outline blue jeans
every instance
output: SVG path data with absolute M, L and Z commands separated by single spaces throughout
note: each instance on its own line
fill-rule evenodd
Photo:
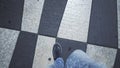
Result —
M 88 56 L 86 53 L 80 50 L 76 50 L 72 53 L 71 54 L 67 59 L 66 63 L 64 66 L 64 62 L 62 58 L 57 58 L 53 65 L 52 65 L 48 68 L 106 68 L 105 65 L 98 63 L 95 62 L 89 57 Z

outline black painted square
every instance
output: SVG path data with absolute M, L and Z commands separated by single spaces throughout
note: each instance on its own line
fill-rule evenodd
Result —
M 21 28 L 22 17 L 23 11 L 24 0 L 0 0 L 0 27 L 14 29 L 20 30 Z
M 79 49 L 84 50 L 82 51 L 86 52 L 87 44 L 85 43 L 80 42 L 72 40 L 65 39 L 59 38 L 57 38 L 56 42 L 60 43 L 62 47 L 63 53 L 62 55 L 64 60 L 66 61 L 67 58 L 74 50 Z
M 36 44 L 37 39 L 37 35 L 35 34 L 25 32 L 21 32 L 18 39 L 16 46 L 14 51 L 13 56 L 10 63 L 9 68 L 32 68 L 33 61 L 34 55 Z
M 115 62 L 114 67 L 115 68 L 120 68 L 120 49 L 118 49 Z
M 39 31 L 39 34 L 50 36 L 52 36 L 56 37 L 57 35 L 57 34 L 60 24 L 64 11 L 67 1 L 68 0 L 45 0 L 44 6 L 42 14 L 40 24 L 39 29 L 38 33 Z
M 92 5 L 91 15 L 90 19 L 90 23 L 88 37 L 88 43 L 99 45 L 103 45 L 104 46 L 117 48 L 118 46 L 118 41 L 117 37 L 118 39 L 117 32 L 117 0 L 93 0 Z

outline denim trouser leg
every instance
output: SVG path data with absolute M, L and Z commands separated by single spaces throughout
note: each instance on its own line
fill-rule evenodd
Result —
M 88 65 L 89 67 L 89 63 L 87 62 L 89 59 L 89 58 L 83 51 L 79 50 L 75 50 L 75 51 L 71 53 L 71 54 L 68 58 L 66 62 L 65 68 L 89 68 Z
M 64 68 L 64 62 L 62 58 L 57 58 L 52 66 L 49 67 L 51 68 Z
M 64 62 L 62 58 L 57 58 L 57 59 L 54 63 L 50 68 L 103 68 L 107 68 L 103 65 L 95 62 L 90 58 L 89 58 L 87 54 L 84 52 L 80 50 L 75 50 L 75 51 L 71 53 L 71 54 L 67 59 L 65 66 L 65 67 L 64 66 Z
M 96 63 L 90 58 L 89 57 L 86 53 L 80 50 L 75 50 L 68 58 L 66 62 L 65 68 L 107 68 L 105 67 L 101 64 Z

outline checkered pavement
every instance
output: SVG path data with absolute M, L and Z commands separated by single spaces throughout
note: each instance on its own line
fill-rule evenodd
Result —
M 104 64 L 109 68 L 120 68 L 120 0 L 0 0 L 0 68 L 46 68 L 54 62 L 52 55 L 52 48 L 55 42 L 59 42 L 62 46 L 63 50 L 63 54 L 62 55 L 65 62 L 67 58 L 70 54 L 72 52 L 76 49 L 80 49 L 87 53 L 90 57 L 96 61 Z

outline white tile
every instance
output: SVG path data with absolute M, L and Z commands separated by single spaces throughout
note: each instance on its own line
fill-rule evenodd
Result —
M 37 33 L 38 31 L 40 21 L 43 7 L 44 1 L 45 0 L 38 0 L 40 1 L 36 0 L 25 0 L 24 7 L 23 15 L 22 22 L 22 30 L 25 31 Z
M 49 67 L 52 63 L 53 65 L 54 60 L 53 59 L 52 50 L 53 46 L 55 43 L 55 38 L 48 37 L 44 36 L 40 36 L 40 34 L 38 37 L 37 44 L 35 52 L 34 60 L 33 64 L 33 68 L 48 68 L 48 65 Z M 48 60 L 48 58 L 51 58 L 51 61 Z
M 19 33 L 19 31 L 12 30 L 1 28 L 0 29 L 0 68 L 8 68 L 9 64 L 13 54 L 13 50 L 14 51 L 17 40 Z
M 87 47 L 87 53 L 90 57 L 96 61 L 96 62 L 101 63 L 107 66 L 107 68 L 113 68 L 113 66 L 114 64 L 117 51 L 116 49 L 108 48 L 94 45 L 88 44 Z
M 92 0 L 68 0 L 65 10 L 61 23 L 58 34 L 58 37 L 63 38 L 75 40 L 80 41 L 86 42 L 87 40 L 88 33 L 89 23 L 91 8 Z
M 117 8 L 118 20 L 118 43 L 120 49 L 120 0 L 117 0 Z

